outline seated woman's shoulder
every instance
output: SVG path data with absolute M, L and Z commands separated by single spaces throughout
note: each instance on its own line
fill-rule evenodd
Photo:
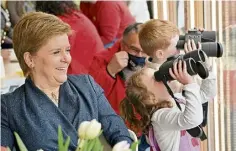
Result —
M 90 75 L 88 74 L 72 74 L 68 75 L 68 80 L 78 80 L 82 81 L 88 79 Z
M 68 75 L 68 81 L 73 83 L 80 84 L 80 85 L 83 84 L 93 84 L 94 82 L 94 80 L 92 76 L 88 74 L 80 74 L 76 75 Z
M 9 91 L 6 93 L 0 95 L 2 96 L 12 96 L 21 94 L 24 90 L 24 85 L 26 84 L 24 84 L 20 86 L 10 86 Z
M 13 101 L 18 99 L 22 97 L 21 96 L 24 92 L 24 85 L 23 85 L 19 87 L 14 90 L 14 91 L 3 94 L 1 94 L 1 102 L 6 101 Z

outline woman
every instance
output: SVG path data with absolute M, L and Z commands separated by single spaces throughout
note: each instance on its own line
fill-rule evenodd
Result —
M 70 51 L 72 58 L 72 62 L 69 67 L 68 72 L 69 74 L 73 74 L 88 73 L 88 68 L 92 65 L 92 61 L 95 54 L 95 53 L 100 52 L 105 50 L 103 46 L 103 44 L 99 35 L 96 29 L 96 28 L 90 20 L 77 9 L 77 5 L 72 1 L 36 1 L 36 10 L 44 12 L 55 15 L 61 19 L 61 20 L 70 25 L 73 31 L 73 35 L 70 35 L 69 39 L 71 47 L 71 51 Z
M 69 25 L 63 22 L 55 16 L 40 12 L 32 12 L 24 16 L 15 26 L 13 36 L 14 50 L 26 78 L 25 84 L 18 88 L 12 93 L 2 95 L 1 106 L 1 146 L 8 146 L 11 148 L 16 145 L 13 134 L 14 131 L 18 133 L 29 150 L 35 150 L 39 149 L 48 150 L 57 150 L 57 129 L 60 124 L 64 132 L 63 136 L 70 136 L 71 140 L 68 150 L 75 150 L 77 143 L 77 129 L 82 121 L 89 121 L 96 118 L 102 125 L 103 132 L 105 137 L 111 146 L 122 140 L 126 140 L 131 142 L 127 129 L 120 117 L 115 114 L 104 95 L 102 90 L 89 75 L 71 76 L 67 76 L 67 70 L 71 61 L 70 50 L 70 45 L 68 39 L 68 35 L 70 31 Z

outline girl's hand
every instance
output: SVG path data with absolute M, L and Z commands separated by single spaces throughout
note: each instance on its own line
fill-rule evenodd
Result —
M 175 79 L 184 85 L 189 84 L 194 82 L 193 77 L 188 74 L 187 70 L 187 66 L 185 61 L 179 60 L 179 61 L 174 63 L 173 68 L 172 70 L 170 67 L 169 71 L 170 75 Z

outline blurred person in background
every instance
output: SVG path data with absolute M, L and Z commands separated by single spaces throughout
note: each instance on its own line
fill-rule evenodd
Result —
M 121 100 L 125 97 L 125 81 L 136 71 L 143 67 L 145 63 L 146 54 L 142 50 L 141 45 L 140 47 L 138 36 L 138 32 L 141 26 L 141 23 L 134 23 L 127 27 L 124 32 L 122 39 L 116 42 L 113 47 L 108 49 L 108 51 L 99 53 L 95 55 L 92 65 L 89 72 L 95 79 L 95 81 L 99 83 L 104 90 L 105 94 L 114 110 L 119 114 L 119 104 Z
M 114 43 L 114 42 L 120 38 L 121 38 L 125 28 L 132 23 L 135 23 L 135 19 L 131 14 L 125 2 L 121 1 L 98 1 L 94 0 L 92 1 L 81 1 L 80 6 L 81 11 L 93 22 L 96 27 L 98 32 L 105 47 L 106 48 L 107 48 L 111 47 Z
M 99 53 L 94 57 L 93 64 L 90 68 L 89 74 L 93 76 L 96 82 L 104 89 L 105 95 L 107 97 L 110 104 L 117 114 L 120 114 L 119 109 L 120 102 L 125 98 L 126 82 L 129 78 L 131 76 L 137 71 L 144 67 L 145 63 L 145 60 L 147 56 L 143 51 L 139 43 L 138 33 L 143 23 L 135 23 L 128 26 L 124 31 L 122 39 L 117 41 L 112 48 L 109 48 L 108 51 Z M 139 151 L 144 151 L 149 146 L 143 136 L 139 145 Z M 126 123 L 128 127 L 129 127 L 129 123 Z M 139 136 L 142 134 L 136 134 Z
M 150 20 L 150 16 L 146 0 L 142 0 L 136 1 L 132 0 L 134 1 L 127 1 L 127 4 L 130 11 L 133 17 L 135 18 L 136 22 L 143 22 L 143 23 L 149 20 Z
M 6 3 L 8 11 L 9 10 L 11 22 L 13 27 L 14 27 L 15 24 L 19 21 L 23 14 L 26 14 L 24 13 L 35 11 L 35 1 L 30 1 L 23 0 L 19 1 L 7 1 Z
M 2 58 L 3 56 L 4 61 L 10 61 L 10 57 L 11 53 L 10 49 L 14 48 L 13 47 L 12 42 L 12 38 L 13 30 L 9 12 L 6 6 L 6 1 L 2 1 L 1 4 L 1 49 L 0 47 Z
M 70 53 L 72 57 L 72 61 L 68 71 L 69 74 L 73 74 L 88 73 L 88 70 L 91 65 L 94 54 L 101 51 L 105 51 L 103 44 L 99 35 L 95 27 L 89 19 L 79 11 L 78 10 L 77 5 L 72 1 L 36 1 L 36 10 L 44 12 L 55 15 L 61 19 L 63 21 L 69 24 L 71 27 L 73 31 L 72 35 L 69 38 L 71 49 Z

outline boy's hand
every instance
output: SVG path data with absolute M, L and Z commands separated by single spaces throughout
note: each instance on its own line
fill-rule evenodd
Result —
M 188 43 L 185 43 L 184 48 L 185 53 L 191 52 L 192 51 L 197 50 L 197 48 L 194 42 L 194 40 L 189 40 Z M 204 53 L 205 58 L 206 58 L 205 62 L 204 62 L 208 70 L 210 70 L 212 65 L 211 64 L 207 55 Z M 202 47 L 200 42 L 198 42 L 198 49 L 200 49 L 201 51 L 201 47 Z
M 193 78 L 191 78 L 193 77 L 189 75 L 187 71 L 187 66 L 185 61 L 183 61 L 179 60 L 179 61 L 174 63 L 173 69 L 170 68 L 169 71 L 170 75 L 175 79 L 184 85 L 189 84 L 194 82 Z
M 198 47 L 196 47 L 196 45 L 194 41 L 195 40 L 187 40 L 189 41 L 184 44 L 184 50 L 186 54 L 187 52 L 199 49 L 201 49 L 201 44 L 202 43 L 198 42 Z M 202 32 L 206 29 L 202 28 L 197 29 L 201 32 Z
M 202 47 L 201 43 L 199 41 L 198 43 L 198 47 L 196 47 L 196 45 L 193 39 L 191 40 L 187 40 L 189 41 L 184 44 L 184 49 L 185 53 L 187 53 L 191 51 L 201 49 Z

